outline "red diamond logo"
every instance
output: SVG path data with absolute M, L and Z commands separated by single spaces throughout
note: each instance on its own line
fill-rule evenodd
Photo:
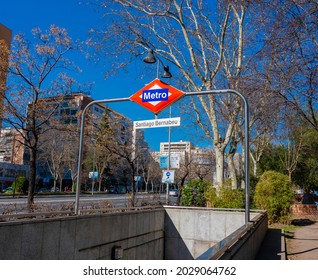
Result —
M 131 96 L 130 99 L 135 102 L 154 113 L 157 114 L 162 111 L 166 107 L 171 105 L 183 96 L 184 94 L 183 92 L 156 78 L 156 79 L 151 82 Z

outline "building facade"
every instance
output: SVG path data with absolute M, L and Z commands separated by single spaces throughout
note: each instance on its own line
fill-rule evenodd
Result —
M 14 129 L 0 129 L 0 140 L 0 193 L 6 188 L 11 186 L 15 178 L 21 176 L 28 177 L 29 166 L 23 164 L 23 155 L 24 151 L 23 138 L 21 134 Z
M 160 143 L 160 152 L 152 152 L 152 155 L 155 161 L 159 163 L 162 169 L 168 169 L 176 170 L 176 177 L 180 177 L 185 176 L 181 174 L 187 174 L 187 180 L 191 180 L 196 178 L 200 178 L 212 182 L 215 171 L 215 156 L 213 150 L 202 149 L 198 147 L 194 147 L 193 143 L 188 141 L 181 141 L 177 142 L 170 142 L 170 160 L 169 159 L 169 142 L 164 142 Z M 170 161 L 170 165 L 167 165 L 167 161 Z
M 23 140 L 24 142 L 22 135 L 14 129 L 8 128 L 6 129 L 1 129 L 0 136 L 0 162 L 4 162 L 14 164 L 23 164 L 23 157 L 24 149 Z
M 28 178 L 29 166 L 20 164 L 15 164 L 4 162 L 0 162 L 0 192 L 4 191 L 7 188 L 11 186 L 14 181 L 16 177 L 20 177 L 20 176 Z
M 169 152 L 169 146 L 170 146 L 170 152 L 185 152 L 186 154 L 190 154 L 191 151 L 194 147 L 192 142 L 180 140 L 179 142 L 170 142 L 170 145 L 169 145 L 169 142 L 161 142 L 160 145 L 160 153 L 165 153 Z
M 63 153 L 68 155 L 63 160 L 66 162 L 60 164 L 65 166 L 59 176 L 59 178 L 63 177 L 68 189 L 74 182 L 74 180 L 77 176 L 77 168 L 79 141 L 79 135 L 81 123 L 82 113 L 85 108 L 90 102 L 95 101 L 89 96 L 82 93 L 75 93 L 67 95 L 47 98 L 43 98 L 37 102 L 41 102 L 41 108 L 53 109 L 52 116 L 47 123 L 51 130 L 41 138 L 39 158 L 38 162 L 37 175 L 40 180 L 43 180 L 43 187 L 48 188 L 52 185 L 52 181 L 55 175 L 57 176 L 49 165 L 54 165 L 55 155 L 46 153 L 49 150 L 55 150 L 56 156 Z M 129 141 L 124 137 L 131 137 L 131 133 L 127 133 L 127 131 L 132 131 L 132 122 L 128 119 L 119 113 L 100 103 L 97 103 L 91 106 L 85 117 L 85 135 L 83 144 L 84 156 L 94 152 L 96 148 L 94 141 L 95 135 L 104 116 L 107 116 L 107 121 L 114 129 L 118 135 L 118 141 Z M 89 180 L 89 172 L 93 172 L 92 167 L 88 170 L 83 170 L 83 175 L 81 176 L 82 184 L 88 185 Z M 94 157 L 94 165 L 97 169 L 99 155 L 97 153 Z M 27 163 L 29 157 L 27 149 L 24 155 L 24 162 Z M 32 109 L 32 103 L 30 103 L 28 108 Z
M 9 57 L 10 44 L 11 44 L 12 31 L 4 25 L 0 24 L 0 131 L 2 127 L 2 121 L 4 100 L 4 96 L 6 88 L 7 68 Z

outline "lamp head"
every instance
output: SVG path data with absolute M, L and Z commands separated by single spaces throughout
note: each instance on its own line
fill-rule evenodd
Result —
M 152 64 L 156 62 L 156 58 L 155 57 L 152 49 L 149 49 L 148 52 L 147 56 L 145 57 L 143 61 L 147 63 L 148 63 Z
M 164 66 L 164 72 L 161 77 L 164 78 L 171 78 L 172 76 L 172 75 L 169 70 L 169 66 Z

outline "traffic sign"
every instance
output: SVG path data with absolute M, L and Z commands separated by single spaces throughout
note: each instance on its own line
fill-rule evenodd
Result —
M 156 114 L 158 113 L 168 106 L 171 105 L 185 94 L 183 92 L 173 87 L 168 84 L 161 81 L 161 80 L 157 78 L 151 82 L 131 96 L 130 99 L 135 102 L 147 109 Z
M 174 183 L 174 170 L 164 170 L 163 172 L 162 183 Z
M 95 171 L 96 172 L 89 172 L 89 178 L 92 179 L 98 179 L 99 177 L 99 173 Z

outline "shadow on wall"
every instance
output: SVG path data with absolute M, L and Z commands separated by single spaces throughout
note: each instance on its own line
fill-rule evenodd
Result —
M 194 258 L 191 252 L 188 248 L 184 241 L 175 225 L 174 220 L 173 222 L 169 215 L 165 215 L 165 241 L 164 258 L 165 260 L 169 259 L 182 260 L 193 260 Z
M 284 259 L 285 252 L 284 235 L 283 231 L 280 229 L 268 229 L 267 233 L 261 246 L 258 254 L 256 258 L 258 260 L 279 260 Z

